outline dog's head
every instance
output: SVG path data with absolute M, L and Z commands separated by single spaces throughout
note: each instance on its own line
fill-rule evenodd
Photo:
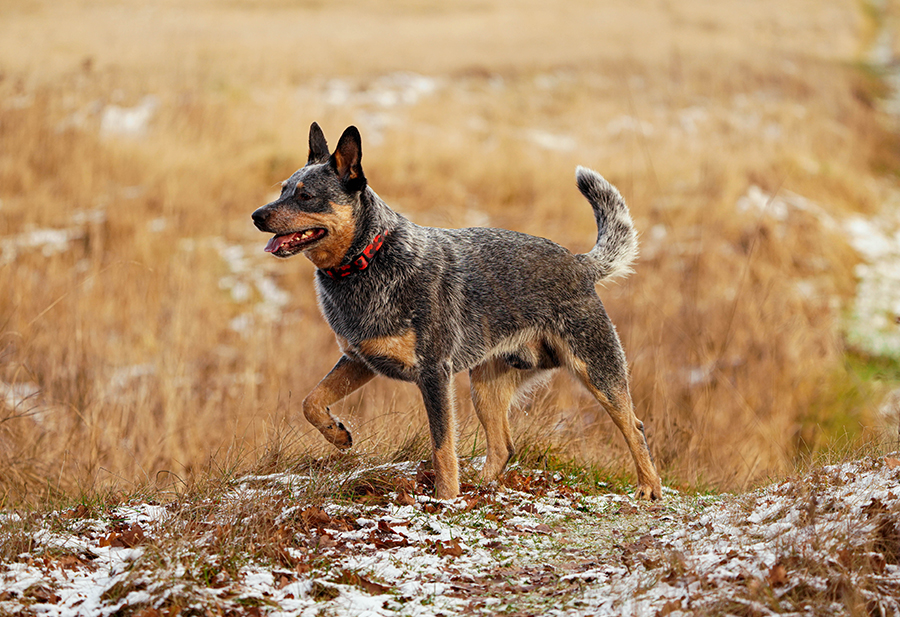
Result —
M 309 152 L 307 164 L 282 183 L 282 190 L 278 199 L 256 210 L 251 216 L 257 228 L 264 232 L 275 234 L 264 249 L 277 257 L 286 258 L 303 251 L 318 268 L 330 268 L 338 265 L 352 243 L 356 229 L 356 211 L 361 193 L 368 185 L 361 166 L 361 137 L 356 127 L 350 126 L 343 133 L 334 152 L 329 154 L 326 138 L 317 123 L 312 123 L 309 135 Z

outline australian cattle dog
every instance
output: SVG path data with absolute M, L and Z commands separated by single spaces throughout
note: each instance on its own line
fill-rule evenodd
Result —
M 516 395 L 551 370 L 564 367 L 573 373 L 609 414 L 622 433 L 637 467 L 637 498 L 660 499 L 662 486 L 646 443 L 642 422 L 634 415 L 625 356 L 614 326 L 595 290 L 596 282 L 628 273 L 637 253 L 637 238 L 627 206 L 618 191 L 599 174 L 580 166 L 576 172 L 576 184 L 593 209 L 598 227 L 597 244 L 585 254 L 575 254 L 548 239 L 495 228 L 444 229 L 418 226 L 393 210 L 369 187 L 361 165 L 361 136 L 354 126 L 347 128 L 331 154 L 319 125 L 310 127 L 308 163 L 283 182 L 280 197 L 252 213 L 257 229 L 273 235 L 264 250 L 283 259 L 302 252 L 317 268 L 315 284 L 321 309 L 343 353 L 332 369 L 303 401 L 304 416 L 332 443 L 343 450 L 353 444 L 349 430 L 328 408 L 378 375 L 415 383 L 422 393 L 430 429 L 437 498 L 454 498 L 459 492 L 453 375 L 467 369 L 475 408 L 486 434 L 487 454 L 481 477 L 486 482 L 498 477 L 515 452 L 507 413 Z

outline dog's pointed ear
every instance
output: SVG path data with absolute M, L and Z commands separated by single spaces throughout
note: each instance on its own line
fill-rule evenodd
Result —
M 323 163 L 329 160 L 329 156 L 328 145 L 322 130 L 316 122 L 313 122 L 310 127 L 309 138 L 309 152 L 307 165 Z
M 361 136 L 356 126 L 350 126 L 343 133 L 334 152 L 331 156 L 330 163 L 345 186 L 350 191 L 360 191 L 366 186 L 366 180 L 361 165 L 362 152 L 361 147 Z

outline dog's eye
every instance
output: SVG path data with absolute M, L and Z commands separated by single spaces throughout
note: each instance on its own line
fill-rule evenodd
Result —
M 295 195 L 298 201 L 307 201 L 313 198 L 312 197 L 309 193 L 308 193 L 304 191 L 301 191 Z

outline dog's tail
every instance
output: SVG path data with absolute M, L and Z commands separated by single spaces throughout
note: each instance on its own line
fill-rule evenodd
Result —
M 632 271 L 631 265 L 637 257 L 638 251 L 637 235 L 628 208 L 618 190 L 595 171 L 579 166 L 576 171 L 576 177 L 578 188 L 590 203 L 594 211 L 598 227 L 597 242 L 593 249 L 583 256 L 588 265 L 593 269 L 596 281 L 627 275 Z

